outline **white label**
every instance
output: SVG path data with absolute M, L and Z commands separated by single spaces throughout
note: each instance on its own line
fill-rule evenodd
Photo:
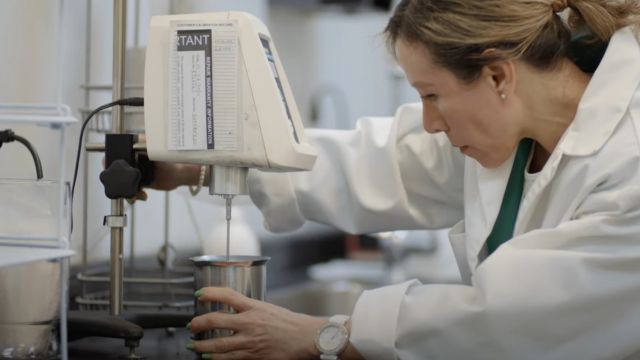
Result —
M 219 22 L 195 23 L 173 22 L 170 34 L 170 70 L 168 140 L 168 149 L 173 150 L 204 150 L 208 149 L 229 150 L 237 150 L 239 141 L 238 106 L 238 38 L 237 23 L 233 21 L 221 21 Z

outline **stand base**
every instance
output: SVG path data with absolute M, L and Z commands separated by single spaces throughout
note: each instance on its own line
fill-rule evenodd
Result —
M 125 347 L 129 349 L 129 353 L 125 355 L 121 355 L 119 359 L 144 359 L 146 357 L 136 354 L 136 349 L 140 346 L 140 342 L 144 334 L 144 329 L 155 329 L 162 328 L 169 329 L 182 328 L 192 319 L 193 315 L 189 313 L 168 314 L 166 313 L 125 313 L 120 317 L 101 312 L 83 311 L 69 311 L 68 316 L 68 337 L 69 341 L 90 337 L 115 338 L 125 340 Z

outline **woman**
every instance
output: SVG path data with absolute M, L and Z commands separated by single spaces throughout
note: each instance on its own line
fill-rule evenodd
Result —
M 307 219 L 331 224 L 354 234 L 387 230 L 453 227 L 450 236 L 465 285 L 425 285 L 412 281 L 363 293 L 346 325 L 349 340 L 338 349 L 340 359 L 623 359 L 640 357 L 640 207 L 640 46 L 637 39 L 638 3 L 597 0 L 404 0 L 398 5 L 385 31 L 394 54 L 423 103 L 401 107 L 393 119 L 362 119 L 354 131 L 318 131 L 311 134 L 320 154 L 313 172 L 296 174 L 251 174 L 249 183 L 253 201 L 262 209 L 268 227 L 277 232 L 294 228 Z M 194 333 L 211 328 L 229 328 L 237 332 L 231 337 L 195 342 L 190 346 L 214 359 L 287 359 L 318 358 L 321 351 L 313 342 L 326 320 L 295 313 L 223 289 L 207 288 L 198 293 L 200 301 L 223 301 L 239 311 L 238 315 L 212 313 L 194 318 L 189 327 Z M 584 72 L 571 59 L 570 38 L 583 30 L 609 46 L 594 74 Z M 567 10 L 573 34 L 558 14 Z M 322 358 L 336 359 L 327 352 Z

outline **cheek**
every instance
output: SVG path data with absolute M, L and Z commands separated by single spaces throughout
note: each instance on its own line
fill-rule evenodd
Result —
M 495 105 L 490 103 L 483 92 L 470 90 L 468 91 L 460 91 L 454 96 L 445 96 L 440 103 L 439 109 L 443 116 L 449 121 L 463 124 L 466 123 L 470 123 L 469 126 L 486 116 L 491 114 L 491 111 L 487 111 Z
M 492 143 L 504 141 L 504 137 L 508 135 L 509 124 L 510 120 L 506 115 L 504 110 L 492 103 L 490 99 L 485 100 L 474 98 L 470 98 L 467 102 L 459 104 L 458 106 L 450 111 L 466 129 L 461 129 L 477 137 L 478 141 Z
M 457 129 L 457 131 L 464 130 L 465 123 L 468 116 L 468 108 L 456 99 L 446 99 L 438 102 L 436 106 L 434 106 L 438 114 L 441 118 L 447 125 L 450 129 L 452 127 Z

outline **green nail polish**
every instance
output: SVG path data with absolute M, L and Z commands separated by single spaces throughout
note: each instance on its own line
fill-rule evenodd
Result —
M 186 324 L 186 329 L 190 331 L 191 329 L 191 323 L 190 322 Z
M 190 341 L 186 344 L 186 347 L 188 350 L 195 351 L 195 345 L 193 341 L 192 340 Z
M 198 298 L 203 295 L 203 289 L 200 289 L 198 290 L 194 293 L 195 297 L 199 297 Z
M 212 355 L 207 353 L 203 354 L 201 356 L 202 359 L 212 359 Z

